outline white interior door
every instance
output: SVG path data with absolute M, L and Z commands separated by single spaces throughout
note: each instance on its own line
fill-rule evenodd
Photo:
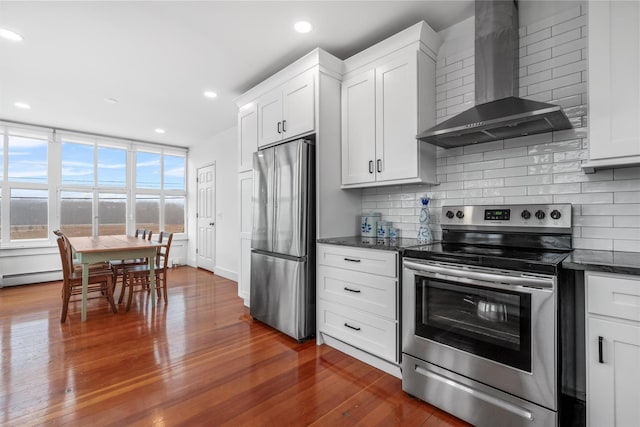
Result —
M 213 272 L 215 264 L 215 164 L 204 167 L 198 169 L 198 180 L 197 184 L 198 190 L 197 231 L 197 266 Z

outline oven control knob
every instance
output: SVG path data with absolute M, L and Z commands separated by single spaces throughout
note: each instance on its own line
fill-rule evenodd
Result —
M 456 213 L 456 217 L 460 219 L 462 219 L 464 217 L 464 213 L 461 211 L 457 211 Z
M 557 210 L 553 210 L 550 214 L 551 218 L 555 220 L 559 219 L 561 216 L 561 212 Z
M 523 210 L 521 214 L 521 217 L 526 220 L 530 219 L 531 217 L 531 213 L 527 210 Z
M 451 210 L 447 211 L 445 215 L 446 215 L 447 218 L 451 219 L 455 216 L 454 215 L 453 211 L 449 211 Z
M 538 220 L 541 220 L 545 218 L 545 212 L 541 210 L 537 210 L 539 211 L 536 211 L 535 216 Z

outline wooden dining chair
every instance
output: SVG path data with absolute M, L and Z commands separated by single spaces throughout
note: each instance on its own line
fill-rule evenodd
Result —
M 114 286 L 114 295 L 115 295 L 118 282 L 122 283 L 121 291 L 118 303 L 122 303 L 124 296 L 124 273 L 128 267 L 149 263 L 147 258 L 138 258 L 137 259 L 121 260 L 113 260 L 109 262 L 110 267 L 113 269 L 115 277 Z M 136 229 L 135 232 L 134 237 L 151 241 L 152 231 L 144 229 Z
M 169 254 L 173 236 L 173 233 L 160 231 L 157 242 L 161 244 L 158 246 L 155 263 L 156 290 L 158 299 L 164 297 L 165 305 L 168 301 L 167 286 L 167 277 Z M 132 301 L 133 293 L 137 290 L 134 288 L 139 287 L 138 291 L 145 291 L 149 289 L 150 283 L 150 271 L 148 263 L 145 265 L 141 264 L 127 268 L 124 276 L 122 296 L 127 288 L 129 289 L 126 311 L 129 311 Z
M 72 295 L 82 294 L 82 271 L 74 271 L 73 262 L 71 257 L 72 249 L 65 235 L 57 237 L 58 248 L 60 253 L 63 274 L 62 297 L 63 303 L 61 317 L 61 323 L 65 322 L 67 315 L 69 302 Z M 117 309 L 113 297 L 113 282 L 114 278 L 112 269 L 99 270 L 95 269 L 89 270 L 88 283 L 88 293 L 98 293 L 100 297 L 106 296 L 113 312 L 117 314 Z
M 74 272 L 82 272 L 82 266 L 73 256 L 72 250 L 67 236 L 60 230 L 54 230 L 53 233 L 55 235 L 59 238 L 60 237 L 64 238 L 66 246 L 68 249 L 68 255 L 72 262 Z M 90 264 L 89 267 L 90 271 L 93 270 L 105 270 L 110 268 L 109 263 L 105 262 L 97 262 L 99 263 Z

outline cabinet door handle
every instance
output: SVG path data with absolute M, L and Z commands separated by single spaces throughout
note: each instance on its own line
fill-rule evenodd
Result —
M 369 160 L 369 173 L 372 174 L 374 173 L 374 163 L 372 159 L 370 162 Z
M 353 289 L 346 287 L 344 287 L 344 290 L 350 292 L 356 293 L 360 293 L 362 291 L 360 290 Z
M 345 322 L 344 325 L 344 326 L 357 331 L 360 331 L 361 329 L 360 327 L 356 327 L 352 326 Z
M 282 131 L 283 133 L 286 132 L 286 120 L 283 120 L 282 123 Z
M 598 347 L 599 359 L 599 363 L 604 363 L 603 354 L 603 344 L 604 338 L 601 336 L 599 336 L 598 339 Z
M 378 159 L 376 163 L 377 165 L 377 172 L 380 173 L 382 172 L 382 160 L 380 159 Z
M 344 260 L 349 262 L 353 262 L 360 263 L 361 261 L 360 259 L 356 259 L 350 258 L 345 257 Z
M 279 134 L 282 133 L 281 130 L 281 122 L 278 122 L 277 125 L 277 131 Z

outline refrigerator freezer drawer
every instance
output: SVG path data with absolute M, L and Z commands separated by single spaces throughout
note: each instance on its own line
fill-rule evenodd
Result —
M 309 263 L 305 261 L 297 261 L 261 253 L 251 252 L 251 302 L 250 313 L 253 318 L 269 325 L 298 340 L 310 337 L 315 333 L 315 283 L 309 272 Z

